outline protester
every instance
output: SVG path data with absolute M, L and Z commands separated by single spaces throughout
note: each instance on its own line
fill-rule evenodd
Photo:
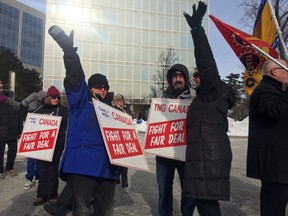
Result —
M 173 207 L 173 183 L 175 171 L 176 169 L 180 179 L 181 189 L 183 185 L 184 171 L 184 166 L 186 164 L 182 161 L 156 156 L 156 174 L 158 186 L 159 194 L 158 207 L 158 211 L 160 216 L 168 216 L 172 215 Z M 161 98 L 180 99 L 192 99 L 196 96 L 195 90 L 191 88 L 191 84 L 189 80 L 189 72 L 187 68 L 182 64 L 175 64 L 167 71 L 167 78 L 168 86 L 162 93 Z M 186 197 L 181 198 L 181 211 L 183 215 L 187 214 L 193 215 L 194 208 L 186 208 L 187 205 L 193 203 L 193 200 Z
M 113 106 L 128 114 L 133 118 L 131 110 L 126 107 L 125 106 L 125 100 L 123 95 L 119 94 L 113 96 L 112 105 Z M 128 169 L 127 167 L 123 167 L 123 170 L 121 174 L 121 178 L 122 188 L 125 188 L 129 186 L 128 183 Z M 120 178 L 119 181 L 115 182 L 118 184 L 120 184 Z
M 4 102 L 18 112 L 18 114 L 22 122 L 24 122 L 26 118 L 27 112 L 30 112 L 34 110 L 41 105 L 41 103 L 42 99 L 46 96 L 46 92 L 44 91 L 39 91 L 38 93 L 34 92 L 20 102 L 16 101 L 11 98 L 6 98 L 8 99 Z M 39 176 L 38 167 L 38 163 L 36 159 L 31 158 L 27 158 L 27 164 L 26 169 L 27 173 L 25 175 L 25 181 L 24 190 L 27 190 L 31 188 L 34 184 L 37 185 L 38 183 Z
M 217 216 L 221 214 L 218 200 L 230 200 L 230 185 L 229 181 L 232 157 L 232 153 L 229 139 L 227 135 L 228 125 L 227 115 L 228 109 L 232 108 L 235 102 L 235 94 L 231 87 L 224 83 L 220 78 L 216 63 L 206 35 L 201 23 L 207 9 L 207 5 L 199 0 L 197 11 L 194 3 L 192 16 L 183 13 L 190 27 L 193 40 L 196 63 L 201 83 L 197 90 L 197 95 L 192 102 L 187 113 L 187 144 L 184 181 L 183 186 L 182 196 L 194 198 L 200 216 L 205 215 L 210 215 Z M 194 208 L 193 204 L 190 208 Z
M 43 207 L 46 212 L 53 216 L 64 216 L 68 213 L 72 211 L 73 205 L 73 197 L 72 192 L 70 187 L 66 184 L 55 203 L 45 203 Z
M 77 48 L 73 48 L 73 31 L 67 36 L 61 28 L 57 26 L 53 26 L 49 28 L 48 32 L 64 51 L 64 62 L 66 70 L 66 76 L 64 80 L 64 84 L 69 104 L 69 121 L 66 146 L 62 157 L 60 174 L 61 178 L 65 180 L 72 191 L 73 197 L 73 216 L 84 215 L 90 215 L 90 203 L 93 207 L 93 211 L 92 215 L 107 215 L 111 212 L 115 193 L 116 183 L 122 170 L 120 167 L 111 164 L 107 153 L 97 117 L 92 102 L 92 98 L 99 100 L 110 105 L 114 93 L 109 92 L 109 85 L 106 76 L 98 73 L 92 75 L 88 80 L 88 86 L 85 81 L 85 77 L 78 54 L 76 52 Z
M 198 69 L 195 69 L 195 70 L 192 77 L 193 85 L 194 90 L 195 89 L 197 95 L 199 88 L 200 90 L 200 80 L 199 73 Z
M 271 60 L 267 60 L 262 69 L 263 74 L 263 78 L 253 92 L 250 99 L 249 114 L 248 152 L 247 157 L 247 176 L 253 178 L 261 180 L 260 205 L 260 216 L 285 216 L 285 211 L 288 200 L 288 135 L 287 131 L 288 119 L 288 71 L 284 69 Z M 287 68 L 288 63 L 281 59 L 276 60 Z
M 29 158 L 27 158 L 27 161 L 25 179 L 24 190 L 28 190 L 29 189 L 34 185 L 38 185 L 39 179 L 39 174 L 38 163 L 37 159 Z M 36 99 L 32 100 L 29 98 L 34 96 L 36 94 L 34 93 L 33 93 L 22 101 L 21 104 L 25 107 L 20 106 L 20 113 L 22 109 L 22 116 L 26 118 L 27 111 L 28 112 L 32 112 L 42 105 L 44 101 L 43 101 L 47 93 L 44 91 L 39 91 L 36 95 Z
M 0 96 L 0 103 L 5 103 L 6 104 L 16 111 L 18 111 L 18 115 L 20 119 L 21 122 L 24 122 L 28 111 L 29 111 L 36 109 L 39 105 L 40 107 L 40 101 L 46 96 L 46 92 L 44 91 L 39 91 L 38 93 L 34 92 L 20 102 L 15 101 L 13 98 L 4 96 Z M 25 190 L 30 189 L 33 185 L 38 183 L 39 176 L 37 159 L 27 158 L 27 164 L 26 169 L 27 173 L 25 175 L 25 183 L 24 188 Z M 3 87 L 3 85 L 1 81 L 0 80 L 0 89 L 2 84 Z M 33 181 L 34 178 L 34 183 Z
M 50 86 L 52 87 L 48 88 L 46 97 L 44 99 L 44 103 L 33 112 L 34 113 L 50 115 L 57 116 L 61 116 L 62 118 L 57 138 L 55 146 L 54 151 L 52 162 L 42 160 L 38 160 L 39 176 L 39 182 L 37 192 L 37 198 L 32 204 L 36 206 L 41 205 L 46 201 L 51 202 L 56 202 L 58 195 L 58 188 L 59 184 L 58 173 L 58 168 L 60 160 L 64 147 L 66 136 L 66 130 L 68 117 L 68 113 L 67 108 L 60 104 L 60 99 L 61 99 L 59 90 L 54 86 Z
M 23 126 L 22 127 L 22 122 L 16 110 L 12 109 L 10 106 L 5 103 L 9 98 L 13 98 L 13 92 L 6 90 L 1 90 L 2 94 L 0 100 L 0 179 L 4 179 L 5 175 L 4 171 L 5 171 L 7 175 L 12 176 L 16 176 L 14 169 L 14 163 L 16 158 L 17 150 L 17 141 L 21 134 Z M 6 165 L 4 170 L 4 156 L 6 144 L 7 144 L 8 148 Z

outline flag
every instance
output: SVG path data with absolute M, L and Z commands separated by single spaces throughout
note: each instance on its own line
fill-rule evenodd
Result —
M 258 38 L 248 34 L 221 21 L 215 17 L 211 15 L 208 16 L 212 19 L 216 26 L 223 36 L 234 52 L 248 72 L 244 74 L 244 87 L 247 94 L 251 94 L 262 78 L 262 72 L 261 70 L 263 65 L 267 58 L 260 53 L 255 50 L 250 44 L 253 44 L 261 49 L 272 57 L 277 58 L 278 54 L 275 49 L 274 49 L 266 42 Z
M 255 23 L 254 25 L 253 36 L 257 37 L 271 45 L 273 44 L 276 38 L 276 25 L 274 21 L 273 20 L 271 10 L 270 8 L 267 0 L 261 0 L 261 1 L 256 17 Z

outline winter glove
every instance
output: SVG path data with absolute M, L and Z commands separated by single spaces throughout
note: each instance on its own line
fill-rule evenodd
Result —
M 191 16 L 185 12 L 183 14 L 185 17 L 189 26 L 190 26 L 191 30 L 194 31 L 200 28 L 202 24 L 202 20 L 207 10 L 207 4 L 201 1 L 199 1 L 197 11 L 196 8 L 196 4 L 193 4 L 192 9 L 193 9 L 193 13 L 192 16 Z
M 49 28 L 48 32 L 52 37 L 59 45 L 63 50 L 64 51 L 68 49 L 68 50 L 72 49 L 76 50 L 76 48 L 73 48 L 74 42 L 73 40 L 74 36 L 74 31 L 72 30 L 69 35 L 68 37 L 65 33 L 59 26 L 54 25 Z
M 0 103 L 3 103 L 7 101 L 8 97 L 3 95 L 0 95 Z

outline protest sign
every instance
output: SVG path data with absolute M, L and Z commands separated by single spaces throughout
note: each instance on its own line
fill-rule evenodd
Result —
M 192 100 L 175 99 L 155 98 L 152 101 L 149 113 L 147 127 L 144 144 L 145 142 L 144 150 L 145 152 L 168 158 L 177 159 L 175 160 L 185 161 L 186 147 L 187 143 L 186 130 L 186 116 L 190 105 Z
M 100 126 L 102 135 L 104 140 L 107 152 L 111 163 L 117 165 L 146 171 L 150 171 L 149 170 L 137 133 L 133 124 L 133 121 L 131 116 L 119 110 L 101 102 L 93 98 L 93 103 Z
M 53 116 L 49 115 L 32 113 L 28 113 L 25 121 L 23 131 L 21 137 L 19 141 L 18 150 L 18 155 L 20 155 L 41 160 L 52 161 L 55 145 L 57 138 L 62 117 L 60 116 Z

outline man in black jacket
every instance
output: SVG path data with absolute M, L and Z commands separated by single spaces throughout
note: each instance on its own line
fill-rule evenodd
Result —
M 232 108 L 235 102 L 235 94 L 231 87 L 224 83 L 220 78 L 216 63 L 206 35 L 201 23 L 207 9 L 207 5 L 200 1 L 197 10 L 194 3 L 192 16 L 183 13 L 190 27 L 195 49 L 194 49 L 196 64 L 201 82 L 200 87 L 197 91 L 197 95 L 192 102 L 187 113 L 187 142 L 185 172 L 182 195 L 194 198 L 198 211 L 201 216 L 206 215 L 220 216 L 221 214 L 218 200 L 230 200 L 230 185 L 229 180 L 232 157 L 232 153 L 229 139 L 227 134 L 228 126 L 228 122 L 227 117 L 228 109 Z
M 158 211 L 160 216 L 172 216 L 173 204 L 173 182 L 174 178 L 175 170 L 178 172 L 181 186 L 181 189 L 183 185 L 184 171 L 184 167 L 185 163 L 182 161 L 156 156 L 156 172 L 159 194 L 158 207 Z M 191 88 L 188 69 L 184 65 L 180 64 L 175 64 L 169 69 L 167 73 L 167 77 L 168 87 L 163 92 L 161 98 L 180 99 L 193 99 L 196 94 L 195 90 Z M 186 208 L 193 205 L 193 200 L 184 196 L 181 200 L 181 211 L 183 215 L 193 215 L 194 208 Z
M 285 211 L 288 200 L 288 135 L 287 131 L 288 119 L 288 93 L 287 89 L 288 81 L 288 71 L 284 69 L 269 59 L 263 66 L 263 78 L 252 94 L 250 99 L 249 116 L 248 154 L 247 155 L 247 176 L 253 178 L 260 179 L 262 184 L 260 196 L 261 206 L 261 216 L 285 216 Z M 286 67 L 288 63 L 280 59 L 276 60 Z
M 21 133 L 22 129 L 22 122 L 17 112 L 5 103 L 0 103 L 0 179 L 4 179 L 5 178 L 3 161 L 4 163 L 4 155 L 6 143 L 8 145 L 7 160 L 6 166 L 5 168 L 6 174 L 11 176 L 15 176 L 16 174 L 13 169 L 14 169 L 14 164 L 17 152 L 17 140 L 19 137 Z M 9 91 L 3 91 L 3 97 L 11 97 L 13 96 L 13 92 Z

